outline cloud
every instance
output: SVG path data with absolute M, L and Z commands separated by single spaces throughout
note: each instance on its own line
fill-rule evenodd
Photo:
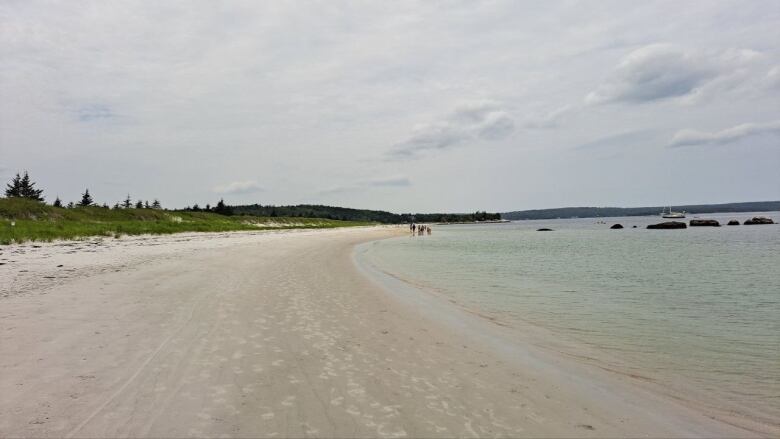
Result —
M 669 44 L 652 44 L 633 51 L 621 60 L 616 69 L 612 78 L 604 82 L 586 96 L 585 102 L 592 105 L 614 102 L 640 103 L 687 95 L 717 76 L 718 72 L 710 66 L 694 53 Z
M 682 103 L 695 103 L 706 97 L 718 95 L 744 87 L 748 89 L 755 86 L 753 79 L 758 79 L 763 73 L 762 66 L 768 58 L 757 51 L 746 49 L 727 49 L 703 51 L 697 51 L 670 44 L 651 44 L 635 50 L 622 59 L 609 79 L 604 81 L 594 90 L 587 94 L 585 101 L 586 106 L 617 102 L 632 103 L 644 103 L 667 99 L 678 99 Z
M 236 181 L 223 185 L 219 185 L 213 188 L 213 192 L 226 195 L 249 194 L 263 191 L 263 188 L 255 181 L 246 180 L 248 181 Z
M 654 137 L 654 130 L 638 130 L 634 131 L 630 131 L 604 137 L 579 145 L 572 149 L 585 150 L 601 148 L 616 147 L 627 147 L 646 142 Z
M 419 157 L 424 152 L 448 149 L 468 141 L 478 140 L 495 141 L 508 137 L 515 129 L 515 123 L 511 116 L 499 104 L 492 102 L 478 102 L 460 105 L 453 111 L 440 121 L 418 127 L 413 135 L 406 140 L 397 144 L 387 153 L 388 157 L 396 159 L 410 159 Z
M 571 105 L 565 105 L 561 107 L 535 118 L 530 118 L 522 125 L 528 129 L 548 129 L 558 127 L 560 122 L 563 117 L 578 110 L 578 107 Z
M 780 120 L 763 123 L 746 123 L 715 132 L 706 132 L 689 129 L 684 129 L 677 132 L 673 137 L 669 145 L 671 147 L 678 147 L 711 144 L 711 145 L 732 143 L 751 136 L 766 134 L 780 134 Z
M 329 195 L 347 192 L 360 191 L 370 188 L 387 188 L 408 187 L 412 184 L 410 179 L 405 176 L 399 175 L 397 176 L 393 176 L 359 181 L 348 185 L 338 186 L 323 190 L 318 193 L 321 195 Z

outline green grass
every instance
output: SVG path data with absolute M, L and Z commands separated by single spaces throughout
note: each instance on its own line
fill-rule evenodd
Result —
M 373 223 L 311 218 L 304 218 L 240 216 L 226 216 L 205 212 L 189 212 L 146 209 L 106 209 L 99 207 L 57 208 L 30 200 L 17 198 L 2 198 L 0 202 L 0 245 L 30 241 L 51 241 L 57 239 L 75 239 L 97 236 L 118 237 L 122 235 L 157 234 L 166 234 L 184 232 L 216 232 L 250 230 L 316 228 L 328 228 L 369 225 Z

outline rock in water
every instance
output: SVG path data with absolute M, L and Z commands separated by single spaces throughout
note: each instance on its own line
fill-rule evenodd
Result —
M 539 228 L 541 229 L 537 229 L 537 231 L 552 231 L 552 229 L 546 228 Z
M 727 224 L 727 225 L 732 226 L 740 225 L 739 221 L 735 220 L 730 220 Z
M 624 228 L 621 224 L 617 223 L 619 224 L 615 224 L 610 227 L 610 229 L 622 229 Z
M 774 224 L 773 220 L 771 218 L 765 217 L 755 217 L 746 221 L 745 220 L 744 225 L 769 224 Z
M 700 227 L 705 226 L 716 227 L 720 227 L 720 223 L 716 220 L 708 219 L 693 219 L 688 223 L 692 227 Z
M 660 224 L 647 225 L 647 229 L 686 229 L 687 227 L 685 223 L 683 222 L 669 221 L 671 222 L 658 223 Z

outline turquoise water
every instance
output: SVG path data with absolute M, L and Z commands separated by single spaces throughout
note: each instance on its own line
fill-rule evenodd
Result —
M 607 218 L 608 224 L 598 224 L 596 219 L 577 219 L 515 222 L 507 224 L 435 226 L 433 236 L 399 238 L 381 241 L 369 248 L 370 258 L 379 268 L 414 284 L 429 288 L 505 322 L 520 321 L 547 328 L 559 336 L 604 354 L 599 360 L 618 370 L 641 374 L 671 388 L 693 388 L 710 404 L 780 424 L 780 225 L 736 226 L 679 230 L 644 230 L 645 225 L 662 221 L 658 217 Z M 750 218 L 748 214 L 700 215 L 722 221 Z M 628 228 L 621 230 L 608 230 L 609 225 L 619 222 Z M 554 232 L 536 232 L 541 227 L 553 228 Z M 763 214 L 780 220 L 780 213 Z

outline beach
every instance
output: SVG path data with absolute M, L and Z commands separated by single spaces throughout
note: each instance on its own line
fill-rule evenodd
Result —
M 638 376 L 629 376 L 604 369 L 546 346 L 547 334 L 530 332 L 524 337 L 511 340 L 502 324 L 404 284 L 360 259 L 360 253 L 367 243 L 408 233 L 405 228 L 369 227 L 327 230 L 175 235 L 0 246 L 0 399 L 0 437 L 640 437 L 754 437 L 778 435 L 777 428 L 713 412 L 657 391 Z

